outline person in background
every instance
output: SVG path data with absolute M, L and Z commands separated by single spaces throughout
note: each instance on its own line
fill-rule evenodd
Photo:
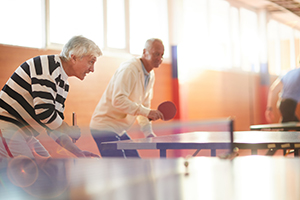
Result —
M 6 83 L 0 93 L 0 157 L 7 157 L 26 156 L 30 158 L 45 157 L 50 157 L 50 155 L 44 147 L 35 137 L 43 132 L 47 132 L 50 137 L 63 147 L 78 157 L 88 157 L 92 156 L 99 157 L 99 156 L 90 152 L 81 150 L 70 139 L 77 140 L 81 134 L 78 126 L 69 126 L 64 120 L 65 101 L 69 90 L 68 77 L 74 76 L 82 80 L 90 72 L 94 72 L 94 65 L 98 57 L 102 55 L 100 48 L 92 41 L 82 36 L 73 36 L 65 45 L 59 55 L 43 55 L 32 58 L 20 65 Z
M 158 68 L 162 62 L 164 51 L 164 46 L 162 40 L 155 38 L 153 38 L 146 41 L 141 58 L 133 58 L 121 64 L 111 79 L 94 112 L 91 119 L 90 126 L 91 132 L 94 139 L 97 144 L 102 157 L 139 157 L 137 150 L 127 150 L 123 151 L 119 150 L 102 150 L 99 145 L 103 142 L 125 140 L 131 139 L 127 133 L 127 131 L 134 123 L 137 120 L 145 137 L 155 137 L 150 119 L 153 121 L 164 118 L 160 111 L 150 109 L 151 101 L 153 94 L 153 87 L 155 80 L 154 71 L 152 70 Z
M 268 123 L 273 123 L 275 119 L 274 110 L 275 108 L 272 107 L 272 103 L 277 99 L 277 95 L 279 92 L 279 98 L 277 103 L 281 116 L 280 122 L 284 123 L 285 122 L 298 122 L 299 120 L 295 113 L 297 105 L 300 100 L 300 68 L 297 68 L 290 71 L 283 76 L 276 79 L 271 86 L 269 90 L 268 98 L 267 103 L 267 107 L 265 113 L 266 118 Z

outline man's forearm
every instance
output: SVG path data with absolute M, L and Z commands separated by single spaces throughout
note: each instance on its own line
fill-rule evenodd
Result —
M 82 151 L 73 143 L 69 137 L 70 136 L 65 135 L 61 135 L 63 136 L 59 137 L 56 141 L 58 144 L 72 153 L 76 156 L 81 157 L 82 155 Z

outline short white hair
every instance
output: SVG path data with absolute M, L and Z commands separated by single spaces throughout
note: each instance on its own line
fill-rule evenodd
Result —
M 159 43 L 163 44 L 162 40 L 157 38 L 151 38 L 146 41 L 144 49 L 149 50 L 151 49 L 149 48 L 151 48 L 153 43 L 156 42 L 161 42 Z
M 102 51 L 100 49 L 93 41 L 82 36 L 74 36 L 65 44 L 60 54 L 61 58 L 65 60 L 70 60 L 72 54 L 78 57 L 82 58 L 82 57 L 91 55 L 92 56 L 98 57 L 102 55 Z

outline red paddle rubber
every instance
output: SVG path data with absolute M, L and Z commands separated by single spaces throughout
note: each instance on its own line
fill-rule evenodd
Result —
M 176 107 L 173 102 L 169 101 L 166 101 L 162 103 L 158 106 L 158 110 L 163 114 L 164 118 L 163 120 L 166 121 L 173 119 L 176 114 L 177 110 Z

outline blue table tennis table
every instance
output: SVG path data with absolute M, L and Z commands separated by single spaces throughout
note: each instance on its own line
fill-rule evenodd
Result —
M 106 142 L 102 143 L 100 148 L 105 149 L 123 150 L 142 149 L 156 149 L 160 151 L 160 157 L 166 157 L 166 151 L 170 149 L 197 149 L 195 150 L 207 149 L 211 149 L 211 156 L 216 156 L 216 149 L 227 149 L 231 152 L 234 148 L 243 149 L 251 149 L 251 155 L 257 155 L 257 149 L 271 149 L 275 150 L 282 149 L 295 149 L 294 156 L 298 156 L 298 151 L 300 147 L 300 132 L 274 131 L 233 131 L 233 141 L 230 136 L 230 132 L 226 131 L 211 132 L 199 131 L 194 132 L 182 133 L 178 134 L 154 137 L 155 138 L 145 138 L 113 142 Z

